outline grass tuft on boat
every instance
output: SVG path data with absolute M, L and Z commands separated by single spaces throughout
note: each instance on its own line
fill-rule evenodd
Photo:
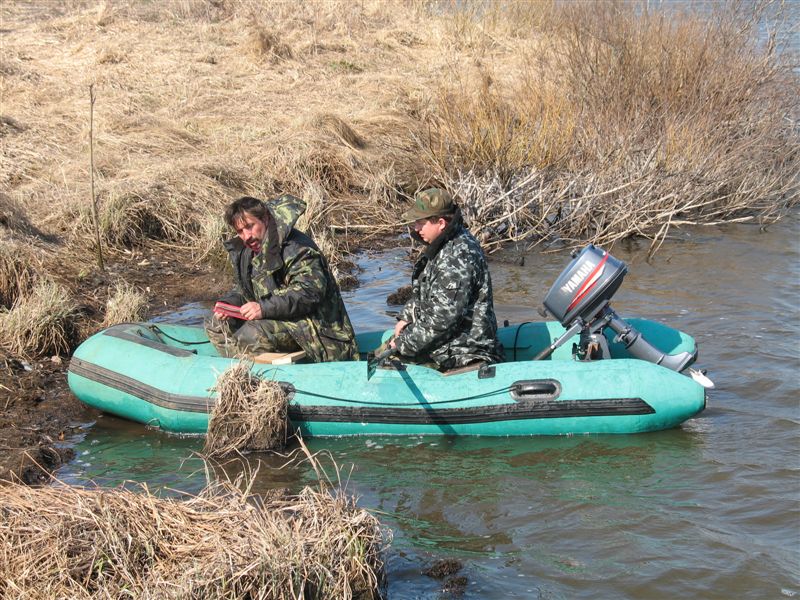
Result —
M 257 377 L 251 371 L 252 365 L 247 360 L 234 365 L 222 373 L 213 389 L 219 395 L 209 417 L 209 423 L 204 452 L 208 457 L 219 457 L 239 452 L 284 449 L 289 426 L 288 419 L 287 396 L 277 381 Z

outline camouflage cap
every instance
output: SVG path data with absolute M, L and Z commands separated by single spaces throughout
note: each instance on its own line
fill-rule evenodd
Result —
M 410 222 L 425 218 L 437 216 L 449 215 L 455 212 L 456 206 L 451 195 L 446 190 L 439 188 L 430 188 L 415 194 L 414 206 L 402 215 L 403 222 Z

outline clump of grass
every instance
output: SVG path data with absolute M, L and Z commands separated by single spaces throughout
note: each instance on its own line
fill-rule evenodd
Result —
M 233 235 L 225 222 L 221 213 L 214 213 L 206 215 L 200 224 L 200 232 L 197 237 L 195 246 L 196 250 L 196 256 L 195 260 L 207 262 L 217 267 L 222 267 L 228 265 L 228 258 L 227 253 L 222 245 L 223 241 Z
M 29 233 L 31 228 L 23 209 L 13 198 L 4 193 L 0 192 L 0 228 L 5 229 L 11 232 L 22 233 Z
M 252 25 L 248 40 L 247 47 L 251 55 L 259 59 L 268 58 L 274 61 L 288 59 L 292 58 L 293 54 L 291 47 L 280 39 L 279 35 L 259 25 Z
M 366 144 L 365 140 L 342 118 L 332 114 L 324 113 L 315 116 L 310 123 L 312 128 L 330 135 L 337 141 L 355 149 L 363 149 Z
M 124 280 L 119 280 L 109 290 L 109 294 L 106 303 L 103 327 L 108 327 L 115 324 L 141 321 L 145 319 L 148 307 L 147 297 L 143 292 Z
M 0 522 L 0 553 L 3 557 L 3 575 L 0 586 L 3 598 L 208 598 L 282 600 L 340 598 L 378 599 L 383 578 L 382 537 L 378 521 L 344 494 L 306 488 L 298 494 L 260 499 L 227 482 L 210 485 L 196 496 L 181 499 L 156 497 L 146 486 L 106 490 L 61 486 L 35 488 L 13 483 L 0 486 L 3 518 Z
M 10 308 L 18 298 L 30 292 L 32 287 L 38 276 L 38 270 L 41 269 L 41 265 L 26 248 L 23 244 L 17 244 L 11 241 L 0 240 L 0 307 Z
M 219 457 L 235 453 L 281 449 L 285 447 L 289 427 L 288 418 L 287 395 L 278 382 L 258 377 L 251 372 L 251 361 L 241 361 L 224 372 L 218 379 L 214 388 L 217 394 L 217 399 L 210 416 L 204 451 L 205 456 Z
M 10 309 L 0 309 L 0 345 L 12 355 L 29 358 L 69 353 L 75 344 L 77 335 L 78 308 L 74 300 L 63 286 L 46 280 L 36 282 L 29 294 L 18 297 Z

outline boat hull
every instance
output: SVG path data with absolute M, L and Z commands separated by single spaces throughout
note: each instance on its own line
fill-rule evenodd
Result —
M 289 417 L 293 426 L 307 436 L 384 435 L 472 435 L 499 436 L 638 433 L 676 427 L 705 408 L 705 390 L 689 378 L 654 364 L 622 356 L 604 361 L 579 362 L 559 354 L 544 361 L 529 360 L 537 346 L 537 339 L 548 340 L 558 324 L 528 324 L 528 334 L 510 327 L 501 332 L 507 354 L 519 358 L 487 368 L 449 375 L 418 365 L 380 368 L 368 379 L 365 361 L 314 364 L 254 365 L 251 370 L 258 376 L 279 381 L 289 395 Z M 237 361 L 217 356 L 200 328 L 146 324 L 126 324 L 112 327 L 89 338 L 74 353 L 67 377 L 72 391 L 82 402 L 109 413 L 172 432 L 205 433 L 216 398 L 212 389 L 219 375 Z M 376 347 L 384 332 L 374 332 L 358 337 L 362 348 Z M 671 329 L 672 346 L 693 347 L 692 339 Z M 663 326 L 653 324 L 651 334 Z

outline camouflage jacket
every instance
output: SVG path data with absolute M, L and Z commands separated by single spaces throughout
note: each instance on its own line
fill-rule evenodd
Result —
M 251 301 L 259 302 L 264 318 L 282 322 L 298 344 L 314 362 L 358 359 L 358 351 L 353 330 L 337 285 L 324 257 L 312 239 L 293 227 L 307 207 L 302 200 L 288 194 L 266 203 L 270 217 L 262 251 L 256 255 L 237 237 L 224 243 L 234 270 L 237 288 L 223 300 L 238 305 Z
M 400 354 L 418 359 L 431 359 L 442 369 L 458 368 L 475 361 L 496 362 L 502 360 L 502 347 L 496 338 L 497 324 L 493 306 L 492 287 L 487 261 L 478 241 L 463 225 L 459 211 L 443 232 L 425 251 L 415 265 L 412 277 L 412 295 L 398 317 L 410 323 L 397 338 L 396 344 Z

